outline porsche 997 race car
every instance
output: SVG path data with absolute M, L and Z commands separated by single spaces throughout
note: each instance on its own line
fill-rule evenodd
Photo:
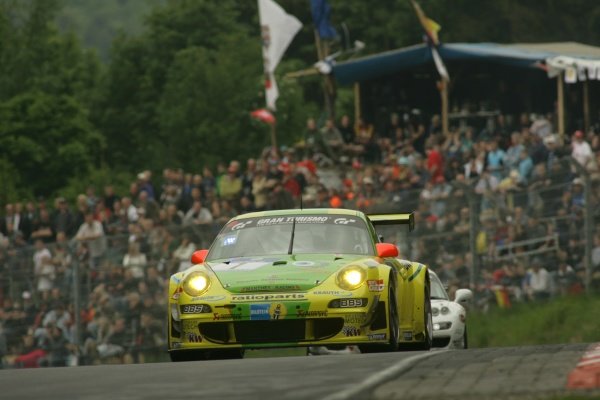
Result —
M 413 227 L 413 214 L 402 214 L 367 216 L 361 212 L 341 209 L 307 209 L 303 210 L 284 210 L 244 214 L 230 220 L 219 233 L 209 250 L 198 250 L 192 257 L 193 267 L 171 276 L 169 284 L 168 348 L 172 361 L 243 357 L 244 349 L 259 348 L 357 345 L 362 352 L 395 351 L 401 346 L 428 349 L 432 343 L 433 331 L 428 268 L 424 264 L 396 259 L 399 250 L 393 244 L 381 243 L 375 229 L 377 224 L 401 224 Z

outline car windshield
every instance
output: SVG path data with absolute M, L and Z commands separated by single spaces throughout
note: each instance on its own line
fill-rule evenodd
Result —
M 211 260 L 251 256 L 288 254 L 294 219 L 296 220 L 292 254 L 321 253 L 369 255 L 375 255 L 373 243 L 366 224 L 361 218 L 351 216 L 318 214 L 316 215 L 293 215 L 261 217 L 242 219 L 230 222 L 223 228 L 215 240 L 210 250 L 207 260 Z
M 431 274 L 431 299 L 434 300 L 449 300 L 447 293 L 437 275 Z

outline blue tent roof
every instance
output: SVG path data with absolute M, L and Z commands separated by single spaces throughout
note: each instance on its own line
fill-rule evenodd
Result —
M 600 59 L 600 49 L 578 43 L 566 42 L 565 43 L 527 44 L 504 45 L 493 43 L 454 43 L 444 44 L 439 47 L 439 52 L 443 60 L 447 62 L 466 60 L 483 61 L 516 67 L 529 68 L 535 67 L 537 63 L 549 57 L 565 55 L 587 58 Z M 364 81 L 426 65 L 434 66 L 430 49 L 426 45 L 421 44 L 338 63 L 333 68 L 333 72 L 337 81 L 342 84 Z

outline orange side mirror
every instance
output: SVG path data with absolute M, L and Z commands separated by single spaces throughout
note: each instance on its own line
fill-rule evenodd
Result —
M 398 248 L 394 245 L 389 243 L 377 243 L 376 246 L 378 256 L 382 258 L 397 257 L 399 254 Z
M 194 252 L 191 257 L 191 262 L 193 265 L 200 264 L 204 262 L 208 254 L 208 250 L 207 249 L 203 249 Z

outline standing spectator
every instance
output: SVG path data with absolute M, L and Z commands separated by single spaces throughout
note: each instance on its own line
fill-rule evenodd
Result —
M 181 243 L 173 253 L 173 259 L 176 264 L 176 271 L 183 271 L 191 266 L 191 257 L 196 249 L 196 245 L 191 241 L 189 235 L 183 234 Z
M 486 157 L 488 170 L 499 180 L 502 178 L 502 170 L 504 166 L 504 162 L 506 154 L 503 150 L 498 147 L 498 143 L 496 139 L 492 139 L 488 144 L 487 147 L 488 152 Z
M 74 218 L 69 209 L 68 204 L 65 198 L 59 197 L 57 200 L 57 208 L 54 215 L 54 227 L 57 234 L 62 232 L 68 236 L 71 236 L 73 232 Z
M 93 213 L 89 212 L 85 215 L 85 222 L 80 227 L 76 235 L 76 239 L 81 242 L 87 243 L 90 257 L 90 267 L 94 269 L 98 268 L 102 257 L 106 249 L 105 237 L 104 230 L 101 223 L 95 220 Z
M 443 158 L 438 144 L 429 144 L 427 150 L 427 168 L 430 174 L 432 181 L 435 182 L 438 177 L 444 177 L 443 164 Z
M 344 141 L 347 145 L 354 144 L 355 140 L 355 135 L 353 127 L 351 125 L 350 117 L 347 115 L 343 115 L 340 121 L 340 125 L 339 130 L 341 134 Z
M 142 192 L 146 192 L 148 200 L 155 200 L 156 198 L 155 191 L 153 185 L 151 181 L 152 175 L 151 171 L 146 170 L 138 174 L 138 180 L 137 184 L 138 189 L 138 193 Z
M 156 221 L 158 220 L 159 212 L 159 206 L 153 198 L 149 194 L 146 190 L 141 190 L 138 197 L 137 206 L 137 211 L 138 215 L 142 215 L 146 218 Z
M 126 216 L 128 223 L 134 223 L 138 221 L 139 217 L 138 213 L 137 208 L 133 205 L 130 197 L 123 197 L 121 201 L 121 206 L 123 215 Z
M 248 158 L 247 163 L 246 170 L 242 176 L 242 196 L 248 197 L 252 199 L 253 198 L 252 189 L 253 181 L 257 168 L 256 164 L 256 160 L 252 158 Z
M 8 203 L 10 204 L 6 204 L 5 209 L 5 213 L 4 217 L 0 222 L 0 231 L 3 235 L 8 236 L 8 227 L 9 225 L 14 227 L 14 209 L 13 204 Z
M 144 271 L 147 266 L 148 262 L 145 254 L 140 252 L 140 247 L 139 243 L 135 242 L 131 242 L 128 247 L 128 251 L 124 256 L 122 264 L 125 269 L 131 271 L 134 278 L 139 279 L 144 278 Z
M 48 210 L 44 209 L 40 210 L 39 218 L 33 226 L 31 236 L 32 239 L 40 239 L 47 243 L 53 242 L 54 236 L 54 228 L 49 215 Z
M 595 170 L 595 162 L 594 155 L 592 151 L 591 147 L 588 142 L 584 140 L 584 135 L 582 131 L 579 130 L 574 133 L 573 137 L 572 146 L 572 157 L 583 167 L 590 171 Z
M 192 208 L 187 212 L 183 219 L 183 226 L 198 225 L 204 225 L 212 223 L 213 217 L 208 209 L 203 206 L 200 200 L 196 200 L 193 204 Z
M 41 294 L 43 300 L 47 300 L 49 296 L 49 292 L 54 288 L 54 282 L 56 278 L 56 269 L 52 262 L 52 259 L 50 255 L 45 255 L 41 257 L 40 263 L 38 267 L 34 269 L 34 273 L 37 283 L 36 287 L 38 292 Z
M 520 160 L 518 166 L 518 171 L 521 179 L 521 183 L 526 184 L 528 181 L 533 170 L 534 164 L 526 149 L 523 149 L 520 156 Z
M 242 183 L 240 178 L 236 176 L 237 171 L 234 165 L 230 165 L 227 170 L 227 174 L 222 176 L 218 183 L 218 187 L 219 193 L 222 199 L 229 200 L 235 200 L 239 195 L 241 191 L 242 187 Z
M 506 166 L 509 170 L 517 169 L 520 159 L 524 147 L 521 142 L 521 136 L 519 132 L 513 132 L 511 135 L 511 142 L 509 147 L 506 153 L 504 158 L 504 162 Z
M 532 262 L 532 268 L 528 271 L 527 275 L 526 292 L 530 300 L 534 301 L 539 300 L 547 300 L 550 296 L 550 286 L 551 288 L 550 276 L 547 270 L 542 265 L 542 261 L 538 258 L 534 258 Z
M 112 212 L 114 212 L 114 205 L 119 199 L 119 197 L 115 194 L 113 185 L 108 185 L 104 187 L 104 195 L 103 200 L 106 207 Z

